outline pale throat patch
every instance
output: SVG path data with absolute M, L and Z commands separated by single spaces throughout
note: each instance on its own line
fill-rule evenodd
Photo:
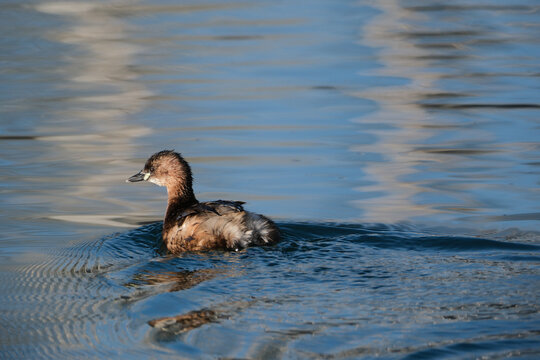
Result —
M 155 184 L 159 186 L 164 186 L 163 183 L 154 177 L 150 177 L 148 181 Z M 146 178 L 146 175 L 145 176 Z

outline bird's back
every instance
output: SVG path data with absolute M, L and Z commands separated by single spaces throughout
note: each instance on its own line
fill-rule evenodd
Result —
M 279 241 L 279 232 L 273 221 L 261 215 L 246 211 L 242 207 L 243 202 L 218 200 L 217 201 L 198 203 L 185 209 L 178 216 L 173 224 L 168 224 L 163 233 L 163 239 L 168 250 L 173 253 L 178 253 L 186 251 L 200 251 L 218 249 L 236 250 L 255 245 L 270 245 Z

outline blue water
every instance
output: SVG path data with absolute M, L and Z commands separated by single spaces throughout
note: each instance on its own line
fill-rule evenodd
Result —
M 504 2 L 491 0 L 473 2 L 312 0 L 288 2 L 264 1 L 0 1 L 0 359 L 204 358 L 293 359 L 540 358 L 540 130 L 540 15 L 539 1 Z M 232 252 L 187 253 L 176 257 L 160 252 L 161 221 L 166 203 L 165 191 L 150 184 L 125 184 L 124 179 L 141 169 L 147 156 L 166 147 L 182 152 L 194 169 L 196 194 L 200 200 L 227 199 L 246 201 L 246 208 L 275 218 L 284 238 L 277 246 Z
M 537 355 L 540 332 L 538 325 L 538 263 L 540 259 L 540 245 L 523 242 L 419 233 L 415 228 L 383 225 L 280 223 L 284 239 L 279 245 L 266 248 L 252 248 L 238 252 L 214 252 L 171 256 L 158 253 L 161 222 L 53 252 L 44 251 L 41 261 L 20 267 L 15 282 L 3 288 L 10 301 L 4 303 L 4 354 L 9 357 L 100 358 L 130 357 L 137 358 L 160 357 L 292 358 L 425 357 L 533 357 Z

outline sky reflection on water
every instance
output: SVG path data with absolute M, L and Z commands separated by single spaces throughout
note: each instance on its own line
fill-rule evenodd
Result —
M 535 7 L 477 6 L 440 7 L 390 1 L 362 7 L 346 2 L 294 8 L 284 4 L 204 3 L 176 5 L 161 3 L 40 2 L 30 6 L 9 6 L 7 13 L 31 15 L 36 25 L 21 26 L 21 42 L 7 42 L 7 55 L 25 51 L 24 58 L 6 55 L 4 75 L 19 96 L 3 95 L 5 158 L 16 164 L 32 161 L 32 174 L 47 193 L 35 194 L 49 203 L 45 216 L 79 221 L 87 214 L 90 221 L 120 213 L 127 216 L 161 217 L 163 202 L 158 190 L 146 188 L 134 195 L 120 180 L 139 166 L 149 154 L 165 147 L 182 151 L 194 164 L 197 190 L 203 198 L 240 198 L 249 200 L 254 208 L 283 219 L 356 221 L 393 223 L 401 221 L 458 225 L 475 220 L 474 227 L 503 229 L 507 227 L 536 228 L 529 220 L 538 220 L 537 110 L 538 42 L 534 39 Z M 61 189 L 51 189 L 52 178 L 58 181 L 57 173 L 62 173 Z M 503 214 L 521 222 L 499 223 Z M 30 67 L 32 71 L 25 81 L 16 81 Z M 27 192 L 14 194 L 12 200 L 29 196 Z M 477 14 L 482 15 L 482 21 L 470 22 Z M 35 184 L 27 179 L 25 189 Z

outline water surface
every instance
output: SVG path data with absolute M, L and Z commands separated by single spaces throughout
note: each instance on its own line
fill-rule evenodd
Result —
M 0 278 L 1 358 L 216 358 L 410 358 L 538 357 L 540 352 L 539 282 L 540 96 L 540 3 L 526 0 L 508 4 L 492 0 L 446 4 L 429 1 L 302 1 L 298 2 L 162 1 L 0 1 L 0 194 Z M 202 200 L 231 199 L 247 201 L 247 208 L 275 218 L 283 232 L 283 242 L 276 247 L 173 257 L 157 252 L 166 193 L 150 184 L 125 184 L 123 180 L 139 170 L 150 153 L 171 147 L 183 153 L 193 166 L 197 196 Z

